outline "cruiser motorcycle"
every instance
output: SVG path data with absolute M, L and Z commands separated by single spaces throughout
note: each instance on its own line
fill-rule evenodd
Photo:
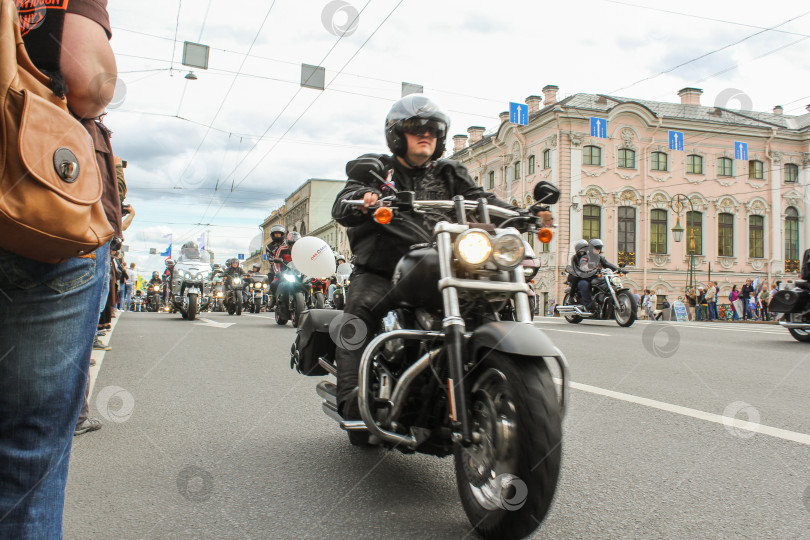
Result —
M 246 309 L 252 313 L 259 313 L 262 307 L 266 306 L 265 296 L 268 292 L 269 285 L 268 276 L 263 274 L 255 274 L 251 276 L 249 275 L 244 277 L 244 296 L 247 300 L 246 305 Z
M 169 300 L 173 312 L 179 311 L 184 319 L 193 321 L 200 312 L 207 308 L 210 302 L 210 283 L 212 268 L 208 263 L 200 259 L 184 259 L 180 258 L 174 266 L 172 272 L 171 290 Z
M 560 472 L 562 432 L 561 423 L 567 401 L 568 369 L 563 354 L 532 321 L 523 267 L 524 245 L 519 233 L 537 231 L 539 203 L 555 204 L 560 192 L 552 185 L 542 181 L 534 190 L 538 204 L 523 213 L 486 204 L 486 200 L 416 201 L 410 191 L 382 198 L 372 214 L 381 225 L 399 218 L 405 228 L 408 217 L 424 213 L 456 216 L 452 221 L 438 221 L 431 235 L 415 222 L 407 238 L 422 241 L 398 262 L 389 291 L 397 308 L 388 314 L 361 355 L 358 402 L 362 420 L 344 420 L 337 411 L 335 384 L 324 380 L 317 385 L 324 412 L 338 422 L 354 445 L 376 445 L 409 453 L 454 456 L 456 480 L 462 504 L 471 523 L 482 537 L 501 540 L 523 538 L 536 529 L 549 511 Z M 306 375 L 336 375 L 336 341 L 342 348 L 361 347 L 366 334 L 353 317 L 338 310 L 311 310 L 304 313 L 291 352 L 291 366 Z M 516 306 L 516 321 L 501 321 L 500 313 L 511 300 Z M 552 378 L 552 369 L 562 382 L 558 391 Z M 344 201 L 345 205 L 362 206 L 362 201 Z M 490 214 L 501 222 L 496 226 L 490 221 Z
M 794 339 L 801 342 L 810 342 L 810 249 L 804 251 L 801 268 L 801 279 L 794 281 L 794 288 L 779 290 L 769 301 L 768 310 L 776 315 L 776 319 L 781 327 L 786 328 Z
M 244 299 L 242 291 L 244 284 L 244 276 L 231 275 L 227 274 L 223 274 L 223 292 L 224 296 L 222 300 L 222 305 L 227 311 L 229 315 L 234 315 L 241 316 Z
M 563 304 L 557 306 L 556 310 L 571 324 L 579 324 L 583 319 L 606 320 L 614 319 L 620 327 L 628 327 L 633 325 L 637 317 L 637 303 L 631 291 L 622 284 L 621 280 L 624 264 L 620 265 L 621 272 L 616 273 L 609 269 L 599 267 L 600 255 L 589 245 L 581 267 L 575 267 L 570 264 L 565 268 L 569 275 L 575 278 L 592 278 L 591 285 L 592 309 L 583 305 L 576 285 L 571 285 L 566 288 Z

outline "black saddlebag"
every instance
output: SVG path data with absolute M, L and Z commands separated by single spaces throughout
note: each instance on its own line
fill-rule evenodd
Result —
M 798 289 L 787 289 L 778 291 L 770 300 L 768 307 L 769 311 L 777 313 L 798 313 L 804 311 L 810 299 L 810 293 L 804 290 Z
M 800 267 L 801 273 L 801 279 L 805 281 L 810 281 L 810 249 L 807 249 L 803 254 L 801 268 Z
M 336 345 L 330 336 L 329 329 L 330 323 L 344 312 L 339 310 L 325 309 L 312 309 L 302 313 L 295 341 L 291 349 L 291 367 L 297 369 L 300 373 L 310 376 L 322 376 L 327 374 L 326 370 L 320 366 L 318 360 L 321 356 L 334 364 Z

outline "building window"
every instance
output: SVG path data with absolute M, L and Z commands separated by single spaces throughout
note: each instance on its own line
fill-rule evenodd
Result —
M 687 247 L 687 252 L 696 255 L 702 255 L 702 213 L 697 211 L 687 211 L 687 227 L 686 231 Z M 694 238 L 694 247 L 691 243 Z
M 619 263 L 623 263 L 627 265 L 635 265 L 636 208 L 631 206 L 622 206 L 618 208 L 618 251 L 617 258 Z
M 535 172 L 536 165 L 535 161 L 535 156 L 531 155 L 529 158 L 528 170 L 528 174 L 534 174 Z
M 733 256 L 733 214 L 727 213 L 720 213 L 718 216 L 718 256 L 725 257 L 729 257 Z
M 703 160 L 702 156 L 692 154 L 687 156 L 687 168 L 686 172 L 690 174 L 703 174 Z
M 787 272 L 799 272 L 799 226 L 798 211 L 793 207 L 786 208 L 785 227 L 785 260 Z
M 619 155 L 618 168 L 635 168 L 635 151 L 628 149 L 619 149 Z
M 515 180 L 519 180 L 521 176 L 521 161 L 516 161 L 514 167 L 514 178 Z
M 491 189 L 495 188 L 495 172 L 490 170 L 489 175 L 489 188 Z
M 588 241 L 594 238 L 600 238 L 601 208 L 596 205 L 584 205 L 583 210 L 583 238 Z
M 728 177 L 732 176 L 733 172 L 732 166 L 733 162 L 730 158 L 722 157 L 717 159 L 717 175 L 723 177 Z
M 543 169 L 547 169 L 551 168 L 551 151 L 550 149 L 546 149 L 543 153 Z
M 764 258 L 764 218 L 759 215 L 751 215 L 749 218 L 749 258 Z
M 667 164 L 668 157 L 666 153 L 662 152 L 653 152 L 651 157 L 652 171 L 667 171 L 668 162 Z
M 763 162 L 758 160 L 749 160 L 749 179 L 764 179 L 763 166 Z
M 650 232 L 650 252 L 654 254 L 667 254 L 667 211 L 663 209 L 654 209 L 651 211 Z
M 794 164 L 785 164 L 785 183 L 796 183 L 798 180 L 798 165 Z
M 601 165 L 601 148 L 594 146 L 585 146 L 583 149 L 583 165 Z

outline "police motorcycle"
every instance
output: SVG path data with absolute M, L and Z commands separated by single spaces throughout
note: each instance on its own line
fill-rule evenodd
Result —
M 302 273 L 298 269 L 292 261 L 285 263 L 283 259 L 277 258 L 271 261 L 280 264 L 281 268 L 276 274 L 280 282 L 276 290 L 276 297 L 274 315 L 275 320 L 278 325 L 285 325 L 289 320 L 294 327 L 298 327 L 302 314 L 307 308 L 311 284 L 309 279 Z
M 245 285 L 243 291 L 246 302 L 245 306 L 248 311 L 252 313 L 259 313 L 263 307 L 267 307 L 266 295 L 268 294 L 269 282 L 267 274 L 253 274 L 244 276 L 243 281 Z
M 170 295 L 169 299 L 172 312 L 179 311 L 184 319 L 194 321 L 198 313 L 207 308 L 210 302 L 210 281 L 212 277 L 212 269 L 209 256 L 206 251 L 201 252 L 194 242 L 187 242 L 181 249 L 181 253 L 176 261 L 172 270 Z
M 534 191 L 537 204 L 524 213 L 486 204 L 486 200 L 420 201 L 408 191 L 380 199 L 378 206 L 369 207 L 378 223 L 388 224 L 396 214 L 454 212 L 456 219 L 438 222 L 431 235 L 415 225 L 412 237 L 418 243 L 397 263 L 390 292 L 397 308 L 386 317 L 363 352 L 359 373 L 359 405 L 362 421 L 346 421 L 337 412 L 336 385 L 324 380 L 317 385 L 324 412 L 348 431 L 351 444 L 369 444 L 402 451 L 454 457 L 456 478 L 461 501 L 471 523 L 484 538 L 523 538 L 536 529 L 547 514 L 556 489 L 561 463 L 562 419 L 568 399 L 568 370 L 564 355 L 532 321 L 528 299 L 528 288 L 523 269 L 524 247 L 520 232 L 537 232 L 540 220 L 534 215 L 540 204 L 556 204 L 560 192 L 553 185 L 541 181 Z M 291 354 L 291 366 L 307 376 L 336 375 L 336 341 L 345 349 L 363 343 L 366 334 L 355 319 L 338 310 L 312 310 L 304 313 Z M 517 321 L 502 321 L 499 314 L 510 300 L 516 304 Z M 552 369 L 562 382 L 558 391 L 552 378 Z M 490 215 L 504 220 L 496 227 L 490 220 Z M 361 207 L 364 201 L 345 201 L 350 205 Z M 468 221 L 468 213 L 475 214 L 475 222 Z
M 800 275 L 801 279 L 794 282 L 794 287 L 777 291 L 769 301 L 768 310 L 775 315 L 779 325 L 787 329 L 791 336 L 796 340 L 802 342 L 810 342 L 810 248 L 803 255 Z
M 615 272 L 607 268 L 600 268 L 600 254 L 589 244 L 583 248 L 584 254 L 580 259 L 578 264 L 569 264 L 566 268 L 569 278 L 569 285 L 565 290 L 565 296 L 562 304 L 557 305 L 556 309 L 570 324 L 579 324 L 583 319 L 606 320 L 614 319 L 620 327 L 628 327 L 633 325 L 637 317 L 637 303 L 631 291 L 622 285 L 621 278 L 624 274 L 623 270 L 624 264 L 619 264 L 621 272 Z M 591 287 L 592 309 L 583 305 L 576 283 L 581 278 L 591 278 Z

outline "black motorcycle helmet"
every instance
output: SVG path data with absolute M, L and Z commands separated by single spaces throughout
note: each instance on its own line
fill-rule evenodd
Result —
M 289 247 L 292 247 L 295 243 L 296 242 L 301 239 L 301 234 L 295 231 L 292 231 L 287 234 L 286 242 Z
M 579 240 L 574 243 L 574 251 L 577 252 L 587 247 L 589 244 L 586 240 L 582 239 Z
M 156 271 L 154 271 L 152 275 L 153 278 L 159 278 L 159 273 Z
M 411 94 L 397 101 L 390 110 L 385 120 L 385 134 L 388 147 L 393 154 L 405 159 L 407 152 L 407 142 L 404 135 L 410 124 L 415 127 L 422 126 L 428 127 L 432 124 L 437 130 L 437 142 L 436 149 L 430 160 L 437 160 L 444 153 L 446 136 L 450 125 L 450 119 L 433 101 L 421 94 Z
M 239 263 L 237 258 L 231 258 L 229 261 L 229 266 L 233 267 L 237 267 Z
M 280 244 L 284 239 L 287 234 L 287 229 L 282 225 L 278 224 L 271 227 L 270 232 L 270 238 L 272 243 Z
M 599 239 L 591 239 L 588 244 L 594 248 L 599 250 L 602 251 L 604 246 L 603 242 Z

